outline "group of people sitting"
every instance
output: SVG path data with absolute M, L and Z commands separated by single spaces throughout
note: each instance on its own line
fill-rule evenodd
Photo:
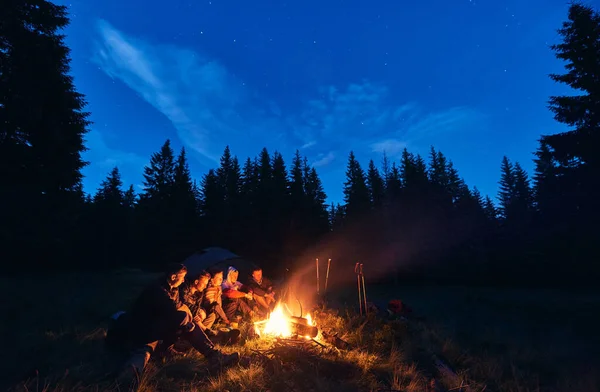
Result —
M 224 278 L 224 271 L 216 269 L 189 276 L 187 269 L 183 264 L 172 264 L 167 269 L 164 276 L 157 282 L 145 289 L 134 303 L 130 311 L 120 315 L 107 333 L 106 342 L 111 351 L 121 354 L 126 359 L 125 370 L 140 374 L 152 355 L 166 356 L 183 353 L 175 349 L 175 343 L 182 341 L 186 342 L 208 359 L 210 365 L 227 366 L 238 362 L 240 358 L 239 353 L 225 354 L 215 348 L 213 340 L 223 344 L 234 343 L 239 339 L 240 329 L 225 328 L 225 332 L 212 328 L 220 324 L 229 327 L 235 327 L 240 320 L 254 321 L 266 317 L 275 304 L 276 292 L 273 285 L 268 279 L 264 278 L 260 267 L 253 268 L 246 285 L 238 281 L 239 271 L 233 267 L 229 267 Z

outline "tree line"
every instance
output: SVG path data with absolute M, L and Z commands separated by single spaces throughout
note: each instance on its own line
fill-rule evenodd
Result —
M 506 157 L 500 162 L 499 191 L 496 200 L 467 185 L 449 158 L 432 146 L 427 157 L 404 150 L 396 163 L 383 154 L 379 162 L 369 161 L 364 169 L 352 151 L 348 157 L 343 203 L 329 205 L 317 170 L 297 151 L 287 165 L 281 153 L 263 148 L 256 156 L 240 161 L 226 146 L 217 167 L 208 171 L 197 181 L 191 176 L 186 150 L 174 151 L 169 140 L 152 156 L 144 169 L 143 190 L 124 186 L 118 167 L 114 167 L 92 195 L 83 192 L 81 171 L 88 163 L 81 159 L 90 123 L 84 96 L 77 92 L 69 72 L 69 51 L 60 32 L 68 23 L 66 8 L 46 1 L 12 1 L 0 17 L 0 95 L 1 245 L 5 270 L 20 270 L 25 263 L 35 269 L 112 268 L 124 266 L 159 268 L 167 262 L 180 261 L 195 251 L 211 246 L 221 246 L 258 260 L 275 273 L 291 267 L 297 259 L 315 256 L 364 260 L 380 271 L 381 277 L 458 281 L 473 283 L 503 282 L 544 284 L 579 283 L 597 276 L 600 269 L 596 261 L 600 249 L 599 210 L 596 204 L 600 174 L 598 151 L 600 130 L 600 16 L 594 9 L 577 3 L 570 6 L 568 17 L 559 31 L 562 41 L 550 48 L 566 63 L 566 73 L 549 77 L 578 91 L 576 95 L 550 97 L 549 107 L 558 121 L 571 127 L 568 132 L 541 136 L 534 158 L 535 170 L 531 177 L 522 166 Z

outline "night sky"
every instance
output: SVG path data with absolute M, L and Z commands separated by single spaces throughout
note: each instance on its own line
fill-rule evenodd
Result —
M 552 82 L 547 74 L 564 70 L 548 46 L 558 40 L 556 30 L 566 18 L 568 5 L 565 0 L 478 0 L 362 1 L 354 0 L 250 1 L 204 0 L 199 1 L 113 0 L 92 1 L 58 2 L 70 6 L 71 25 L 65 32 L 72 51 L 72 72 L 78 90 L 87 96 L 92 122 L 85 159 L 92 162 L 85 170 L 85 190 L 92 193 L 115 164 L 121 169 L 124 182 L 141 190 L 143 167 L 168 137 L 176 150 L 187 147 L 193 176 L 199 180 L 209 168 L 218 166 L 218 159 L 227 143 L 240 160 L 257 155 L 262 147 L 282 152 L 288 164 L 297 148 L 317 167 L 330 200 L 340 203 L 348 152 L 353 149 L 365 169 L 371 157 L 379 164 L 384 149 L 390 158 L 397 158 L 404 147 L 427 156 L 432 144 L 450 158 L 470 186 L 476 186 L 485 194 L 496 195 L 502 155 L 519 162 L 530 172 L 539 134 L 563 131 L 546 107 L 549 95 L 565 93 L 565 88 Z

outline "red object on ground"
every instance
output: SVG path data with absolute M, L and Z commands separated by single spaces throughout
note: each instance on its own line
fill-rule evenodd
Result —
M 413 310 L 411 308 L 400 300 L 390 300 L 388 304 L 388 309 L 391 312 L 395 314 L 402 313 L 409 313 Z

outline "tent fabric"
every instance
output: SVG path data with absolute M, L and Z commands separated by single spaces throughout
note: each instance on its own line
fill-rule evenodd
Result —
M 240 280 L 244 281 L 247 276 L 251 273 L 252 268 L 256 266 L 256 264 L 241 257 L 228 250 L 221 248 L 214 247 L 205 249 L 201 252 L 194 253 L 185 260 L 183 264 L 188 268 L 188 275 L 193 276 L 199 273 L 203 270 L 207 270 L 214 268 L 221 270 L 225 273 L 228 267 L 232 266 L 240 272 Z

